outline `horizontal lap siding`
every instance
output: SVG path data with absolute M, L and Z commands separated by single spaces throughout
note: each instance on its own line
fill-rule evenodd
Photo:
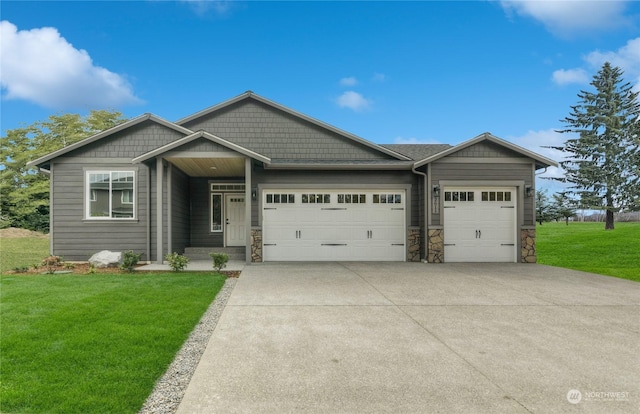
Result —
M 414 174 L 408 171 L 283 171 L 263 170 L 258 168 L 254 173 L 252 179 L 252 184 L 256 186 L 263 184 L 304 185 L 325 185 L 329 188 L 333 185 L 371 186 L 371 188 L 393 187 L 400 185 L 411 185 L 411 218 L 407 226 L 417 226 L 419 222 L 419 195 L 418 180 Z M 255 200 L 252 204 L 252 225 L 257 226 L 259 222 L 259 202 Z
M 85 197 L 84 193 L 85 183 L 85 174 L 84 167 L 101 168 L 108 170 L 132 168 L 131 164 L 92 164 L 76 163 L 53 163 L 53 196 L 52 200 L 53 210 L 52 218 L 54 222 L 52 234 L 54 244 L 52 252 L 56 255 L 63 256 L 65 260 L 73 260 L 84 261 L 89 259 L 91 255 L 102 250 L 122 251 L 133 250 L 139 253 L 146 252 L 146 221 L 147 217 L 146 204 L 146 185 L 147 169 L 143 166 L 137 166 L 136 181 L 136 200 L 137 222 L 120 222 L 116 220 L 109 222 L 93 222 L 85 219 Z
M 172 250 L 181 254 L 184 253 L 184 249 L 189 246 L 190 240 L 190 210 L 189 177 L 183 172 L 177 168 L 172 168 L 172 181 L 171 186 L 172 202 Z
M 468 181 L 471 185 L 475 181 L 502 181 L 523 180 L 526 185 L 534 185 L 534 178 L 531 164 L 487 163 L 436 163 L 432 164 L 431 173 L 432 185 L 437 185 L 440 180 L 451 180 Z M 534 203 L 533 197 L 525 197 L 524 202 L 524 225 L 534 225 L 533 213 Z M 433 213 L 432 216 L 432 225 L 440 225 L 440 214 Z
M 191 200 L 191 246 L 198 247 L 219 247 L 223 246 L 222 232 L 212 233 L 210 230 L 210 192 L 209 179 L 205 178 L 191 178 L 189 185 Z

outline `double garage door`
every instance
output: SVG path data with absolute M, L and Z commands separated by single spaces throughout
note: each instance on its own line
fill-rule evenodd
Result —
M 516 221 L 517 217 L 516 198 L 516 189 L 508 187 L 469 188 L 459 187 L 445 187 L 444 192 L 444 262 L 516 262 Z
M 263 260 L 270 261 L 404 261 L 406 257 L 406 197 L 405 190 L 322 190 L 264 190 L 262 196 Z

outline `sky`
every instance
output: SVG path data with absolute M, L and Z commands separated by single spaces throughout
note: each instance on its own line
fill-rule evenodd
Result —
M 4 1 L 0 2 L 0 32 L 1 132 L 43 120 L 51 115 L 71 112 L 85 114 L 92 109 L 114 109 L 131 118 L 149 111 L 172 122 L 250 90 L 262 96 L 375 143 L 444 143 L 455 145 L 487 132 L 560 162 L 564 154 L 542 147 L 562 144 L 568 137 L 557 132 L 581 90 L 593 90 L 589 83 L 606 60 L 625 70 L 624 78 L 640 91 L 640 1 L 413 1 L 409 2 L 249 1 Z M 550 180 L 540 180 L 537 187 L 556 189 Z M 544 176 L 561 176 L 562 171 L 551 167 Z

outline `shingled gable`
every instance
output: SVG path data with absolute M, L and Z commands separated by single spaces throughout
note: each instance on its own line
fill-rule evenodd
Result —
M 417 168 L 454 154 L 469 148 L 475 145 L 485 142 L 491 143 L 513 152 L 521 156 L 530 158 L 536 161 L 536 169 L 546 168 L 552 166 L 557 167 L 559 163 L 535 153 L 497 137 L 488 132 L 486 132 L 478 136 L 455 146 L 416 162 L 414 167 Z
M 27 166 L 32 167 L 37 166 L 42 167 L 48 164 L 51 160 L 98 141 L 102 140 L 115 134 L 121 132 L 148 121 L 152 122 L 185 135 L 190 135 L 194 132 L 150 113 L 146 113 L 121 124 L 84 139 L 73 144 L 34 160 L 27 163 Z
M 249 91 L 236 97 L 177 121 L 176 124 L 195 130 L 204 130 L 273 159 L 274 163 L 279 159 L 285 162 L 308 160 L 312 163 L 322 160 L 341 161 L 371 160 L 410 161 L 410 158 L 279 104 Z
M 132 159 L 132 163 L 140 163 L 160 155 L 164 154 L 169 151 L 179 148 L 196 140 L 201 139 L 207 140 L 233 151 L 249 157 L 267 164 L 271 163 L 271 159 L 267 157 L 247 149 L 216 136 L 205 131 L 198 131 L 187 136 Z

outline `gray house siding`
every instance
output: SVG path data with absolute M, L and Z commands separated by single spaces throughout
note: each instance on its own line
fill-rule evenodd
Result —
M 122 251 L 131 249 L 137 252 L 144 252 L 146 248 L 146 226 L 147 212 L 145 198 L 148 171 L 146 167 L 119 163 L 94 163 L 86 159 L 65 160 L 53 162 L 51 178 L 53 187 L 51 203 L 54 207 L 52 215 L 53 225 L 51 232 L 54 242 L 52 253 L 61 256 L 66 260 L 77 261 L 86 261 L 95 253 L 102 250 Z M 85 172 L 87 168 L 111 170 L 136 168 L 135 197 L 136 218 L 132 220 L 86 220 L 85 215 Z
M 522 157 L 521 155 L 516 153 L 509 149 L 489 141 L 483 141 L 462 149 L 451 154 L 447 157 L 464 157 L 483 158 L 481 157 L 490 158 L 513 157 Z
M 157 177 L 155 161 L 149 165 L 151 186 L 150 187 L 150 233 L 150 260 L 155 261 L 163 258 L 168 252 L 168 245 L 167 206 L 167 180 L 166 165 L 163 169 L 162 202 L 163 207 L 162 212 L 162 257 L 160 258 L 157 257 L 157 238 L 158 234 L 157 227 L 157 203 L 158 199 L 157 190 Z
M 256 152 L 274 159 L 314 159 L 337 160 L 359 160 L 392 159 L 392 157 L 309 122 L 255 100 L 248 99 L 183 124 L 183 126 L 194 131 L 203 130 Z
M 532 164 L 518 163 L 463 163 L 439 162 L 435 161 L 431 168 L 431 177 L 432 185 L 438 185 L 441 180 L 462 180 L 467 181 L 471 186 L 475 182 L 488 181 L 523 180 L 525 185 L 534 185 L 534 180 Z M 533 197 L 524 197 L 524 225 L 533 225 L 535 218 L 533 214 L 534 202 Z M 433 213 L 431 224 L 436 226 L 441 224 L 441 213 Z
M 330 188 L 333 185 L 379 188 L 407 185 L 411 186 L 410 221 L 409 219 L 406 226 L 417 226 L 419 222 L 419 194 L 418 177 L 409 171 L 289 171 L 280 171 L 266 170 L 256 167 L 252 176 L 252 182 L 255 187 L 263 185 L 284 185 L 294 185 L 302 187 L 306 185 L 315 186 L 326 185 Z M 259 226 L 260 203 L 258 199 L 252 205 L 252 226 Z
M 103 158 L 127 158 L 131 159 L 174 141 L 184 137 L 185 135 L 172 129 L 158 124 L 152 121 L 146 121 L 122 131 L 117 132 L 112 135 L 79 148 L 65 155 L 67 157 L 75 156 L 80 157 Z
M 191 236 L 190 240 L 191 246 L 200 247 L 218 247 L 223 246 L 222 232 L 211 233 L 210 212 L 210 182 L 208 178 L 191 178 L 189 182 L 189 187 L 191 198 L 191 222 L 190 224 Z
M 174 166 L 171 171 L 171 232 L 172 252 L 184 253 L 184 249 L 190 245 L 190 205 L 189 178 L 186 174 Z

